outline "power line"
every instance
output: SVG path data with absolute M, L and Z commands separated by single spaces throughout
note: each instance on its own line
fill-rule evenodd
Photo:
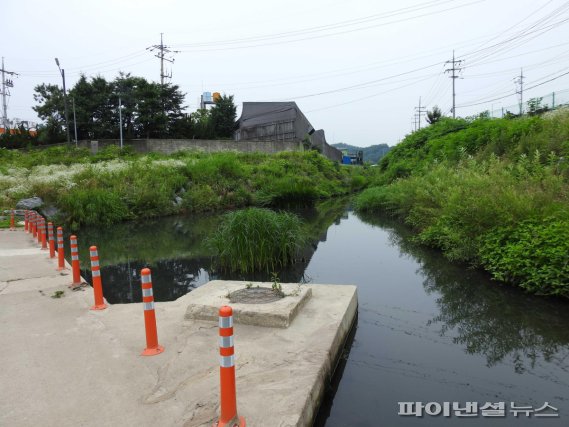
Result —
M 475 106 L 480 105 L 499 100 L 507 98 L 513 95 L 511 92 L 502 96 L 491 99 L 486 99 L 479 102 L 472 103 L 468 104 L 460 105 L 461 108 Z M 569 70 L 557 76 L 542 82 L 533 85 L 525 88 L 526 91 L 542 85 L 558 79 L 567 75 L 569 75 Z
M 468 60 L 475 62 L 494 54 L 504 49 L 507 44 L 518 42 L 524 38 L 536 32 L 545 31 L 545 32 L 565 22 L 566 20 L 559 21 L 544 27 L 540 27 L 540 25 L 547 24 L 552 19 L 558 16 L 569 7 L 569 3 L 567 3 L 562 6 L 554 10 L 547 15 L 537 20 L 532 24 L 506 39 L 498 42 L 492 45 L 475 50 L 468 53 L 463 56 L 467 57 L 474 56 Z M 476 58 L 476 55 L 490 50 L 490 53 L 484 53 L 482 57 Z
M 176 47 L 203 48 L 207 51 L 242 49 L 265 46 L 277 45 L 305 41 L 355 32 L 392 24 L 403 22 L 468 6 L 486 1 L 487 0 L 476 0 L 471 2 L 448 8 L 409 17 L 382 23 L 325 34 L 321 34 L 313 35 L 308 37 L 290 38 L 304 34 L 317 33 L 329 30 L 335 28 L 342 28 L 364 23 L 366 18 L 360 18 L 361 22 L 344 24 L 346 22 L 322 26 L 327 28 L 315 27 L 294 32 L 281 33 L 285 35 L 271 35 L 252 37 L 248 39 L 241 39 L 221 41 L 198 44 L 177 44 Z M 270 40 L 287 37 L 289 40 L 273 41 Z M 248 42 L 256 43 L 258 44 L 238 45 Z M 225 45 L 236 45 L 231 47 L 223 47 Z M 209 46 L 216 46 L 218 45 L 222 47 L 217 47 L 209 48 Z M 181 52 L 188 52 L 188 50 L 184 50 Z M 190 51 L 196 51 L 195 49 Z

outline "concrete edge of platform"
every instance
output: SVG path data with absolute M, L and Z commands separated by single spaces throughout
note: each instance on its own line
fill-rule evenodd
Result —
M 314 381 L 312 389 L 302 411 L 300 419 L 304 423 L 298 425 L 312 426 L 324 398 L 326 387 L 331 381 L 350 333 L 357 319 L 358 300 L 357 291 L 357 287 L 353 286 L 354 292 L 346 310 L 339 324 L 325 362 L 321 367 L 318 373 L 319 380 Z

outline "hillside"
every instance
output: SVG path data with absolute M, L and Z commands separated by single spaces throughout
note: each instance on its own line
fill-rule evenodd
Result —
M 516 285 L 536 294 L 569 297 L 569 266 L 567 262 L 569 226 L 569 161 L 569 110 L 565 109 L 542 116 L 507 119 L 480 118 L 475 120 L 447 119 L 409 135 L 379 163 L 376 185 L 363 192 L 356 200 L 356 209 L 363 212 L 387 212 L 402 219 L 416 231 L 415 241 L 440 249 L 448 259 L 484 268 L 497 280 Z
M 388 153 L 391 148 L 386 144 L 382 144 L 374 145 L 367 147 L 359 147 L 343 143 L 337 143 L 331 145 L 341 150 L 343 149 L 347 149 L 351 152 L 355 152 L 360 150 L 363 151 L 363 158 L 364 162 L 368 162 L 373 164 L 377 163 L 380 159 Z

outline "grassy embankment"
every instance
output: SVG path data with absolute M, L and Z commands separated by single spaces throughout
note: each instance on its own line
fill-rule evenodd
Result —
M 270 155 L 255 153 L 210 153 L 182 152 L 169 156 L 152 154 L 141 156 L 111 147 L 94 156 L 89 155 L 88 150 L 56 148 L 26 152 L 2 149 L 0 153 L 0 208 L 12 208 L 19 199 L 36 195 L 61 210 L 61 220 L 75 228 L 87 224 L 109 224 L 129 219 L 154 217 L 187 212 L 219 211 L 250 206 L 262 206 L 275 207 L 290 203 L 310 205 L 319 200 L 350 193 L 367 185 L 369 171 L 364 168 L 347 168 L 337 165 L 315 152 L 293 153 L 289 152 Z
M 402 219 L 416 230 L 418 242 L 441 249 L 450 260 L 466 262 L 489 271 L 495 279 L 517 285 L 533 293 L 569 297 L 569 110 L 561 110 L 545 116 L 516 119 L 479 119 L 471 121 L 447 119 L 409 135 L 379 163 L 380 174 L 376 182 L 358 197 L 355 208 L 363 212 L 386 211 Z

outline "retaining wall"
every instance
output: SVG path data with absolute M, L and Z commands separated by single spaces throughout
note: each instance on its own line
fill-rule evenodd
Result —
M 122 145 L 132 147 L 134 151 L 141 153 L 156 152 L 168 154 L 184 150 L 192 150 L 210 152 L 224 152 L 228 151 L 247 152 L 259 152 L 271 154 L 286 151 L 304 151 L 304 144 L 300 141 L 246 141 L 224 140 L 176 139 L 138 139 L 132 140 L 124 141 Z M 119 139 L 101 139 L 96 141 L 83 140 L 78 142 L 78 147 L 89 148 L 94 154 L 101 148 L 111 145 L 120 145 Z M 341 161 L 341 152 L 325 143 L 326 147 L 318 147 L 325 156 L 331 160 L 337 161 Z

